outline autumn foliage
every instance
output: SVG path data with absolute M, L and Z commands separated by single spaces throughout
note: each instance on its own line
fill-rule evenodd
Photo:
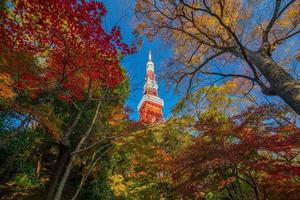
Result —
M 124 56 L 135 52 L 135 47 L 124 44 L 119 27 L 114 27 L 110 30 L 104 29 L 102 20 L 107 11 L 103 3 L 95 0 L 48 0 L 8 0 L 0 3 L 0 101 L 1 117 L 14 121 L 12 127 L 5 127 L 6 130 L 14 130 L 0 136 L 5 139 L 5 145 L 13 140 L 19 141 L 20 132 L 27 136 L 30 131 L 34 132 L 38 136 L 44 137 L 42 143 L 53 142 L 51 145 L 55 151 L 53 159 L 49 162 L 51 174 L 44 175 L 44 179 L 40 179 L 40 170 L 44 166 L 43 157 L 51 157 L 44 148 L 39 156 L 32 159 L 38 162 L 37 173 L 31 177 L 25 173 L 25 178 L 18 182 L 25 182 L 32 178 L 37 181 L 32 184 L 44 184 L 47 189 L 44 196 L 48 199 L 61 199 L 67 181 L 77 159 L 77 154 L 89 144 L 93 147 L 101 143 L 103 135 L 99 134 L 96 130 L 102 122 L 108 130 L 110 126 L 106 121 L 109 117 L 104 114 L 118 108 L 120 115 L 118 121 L 126 121 L 127 117 L 123 112 L 124 100 L 127 96 L 128 86 L 125 73 L 121 66 L 120 61 Z M 94 139 L 94 145 L 90 144 L 92 136 L 97 133 L 102 136 Z M 74 191 L 74 198 L 79 195 L 81 183 L 78 192 Z M 12 171 L 19 167 L 11 167 L 7 169 Z M 11 162 L 18 163 L 13 157 Z M 19 143 L 16 148 L 23 148 Z M 8 155 L 15 153 L 8 150 Z M 8 175 L 9 179 L 15 178 Z M 117 118 L 115 115 L 109 118 Z M 81 180 L 85 181 L 84 175 Z M 99 117 L 101 111 L 102 118 Z
M 299 166 L 300 131 L 293 123 L 284 123 L 274 120 L 275 118 L 283 115 L 284 111 L 276 109 L 271 106 L 263 106 L 258 108 L 250 107 L 245 112 L 226 120 L 217 120 L 213 118 L 204 119 L 195 125 L 201 135 L 195 139 L 195 144 L 173 160 L 174 168 L 173 176 L 177 183 L 178 189 L 187 195 L 203 196 L 208 191 L 224 191 L 228 192 L 230 196 L 243 199 L 247 194 L 247 199 L 272 199 L 281 198 L 296 199 L 299 195 L 299 190 L 300 164 Z M 247 190 L 251 191 L 249 196 Z
M 130 120 L 129 111 L 125 106 L 130 90 L 130 80 L 120 62 L 122 58 L 136 51 L 136 47 L 125 44 L 118 27 L 114 27 L 110 30 L 104 28 L 103 21 L 107 11 L 103 3 L 97 0 L 0 0 L 0 199 L 34 199 L 57 200 L 65 199 L 142 200 L 154 199 L 187 200 L 203 199 L 208 200 L 298 200 L 300 195 L 300 131 L 299 127 L 300 93 L 298 70 L 299 52 L 296 48 L 300 21 L 299 0 L 253 0 L 249 1 L 237 0 L 137 0 L 133 2 L 138 20 L 135 31 L 136 36 L 147 36 L 153 40 L 158 34 L 174 50 L 171 61 L 163 71 L 176 86 L 181 97 L 164 123 L 143 124 Z M 173 95 L 171 104 L 178 97 Z M 268 98 L 261 94 L 278 97 Z M 276 103 L 264 102 L 270 99 Z M 281 99 L 287 104 L 282 106 Z M 257 88 L 262 90 L 257 94 Z
M 297 42 L 299 35 L 300 14 L 299 9 L 300 2 L 296 0 L 253 0 L 249 1 L 237 0 L 199 0 L 195 1 L 185 0 L 166 0 L 162 1 L 152 0 L 137 0 L 135 4 L 137 23 L 135 33 L 139 36 L 146 36 L 152 39 L 160 36 L 173 49 L 174 53 L 166 69 L 166 76 L 177 84 L 182 83 L 188 84 L 188 87 L 196 86 L 209 76 L 214 79 L 206 84 L 212 84 L 220 78 L 224 80 L 230 78 L 240 77 L 247 79 L 261 88 L 262 93 L 271 96 L 277 96 L 284 100 L 294 111 L 300 114 L 300 94 L 298 78 L 292 71 L 292 63 L 297 60 L 299 46 Z M 290 49 L 292 51 L 284 51 Z
M 35 0 L 21 0 L 19 1 L 12 1 L 12 8 L 6 12 L 2 10 L 0 13 L 0 42 L 2 46 L 0 54 L 1 58 L 1 73 L 6 73 L 7 76 L 14 81 L 13 86 L 14 90 L 19 91 L 27 91 L 33 97 L 45 91 L 52 91 L 62 99 L 67 101 L 71 98 L 84 99 L 83 92 L 89 87 L 97 87 L 102 86 L 115 87 L 123 78 L 122 72 L 119 66 L 119 58 L 135 50 L 123 43 L 119 28 L 115 27 L 108 33 L 102 26 L 102 17 L 107 13 L 103 3 L 94 1 L 58 0 L 43 1 Z

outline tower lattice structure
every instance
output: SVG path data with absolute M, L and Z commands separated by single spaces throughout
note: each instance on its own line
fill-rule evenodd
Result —
M 154 67 L 154 63 L 152 62 L 152 58 L 151 51 L 149 51 L 149 56 L 148 61 L 146 67 L 146 81 L 144 87 L 144 94 L 138 106 L 138 110 L 140 118 L 139 117 L 139 122 L 150 123 L 160 123 L 164 122 L 163 113 L 162 111 L 164 106 L 164 102 L 158 95 L 158 86 L 155 78 Z

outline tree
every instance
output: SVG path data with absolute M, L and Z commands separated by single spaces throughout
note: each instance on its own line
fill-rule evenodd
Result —
M 93 174 L 102 174 L 106 172 L 102 167 L 103 163 L 107 162 L 107 156 L 113 147 L 111 140 L 115 139 L 122 136 L 121 132 L 125 132 L 123 123 L 127 122 L 127 116 L 123 108 L 124 102 L 128 93 L 128 82 L 125 81 L 115 89 L 98 89 L 99 99 L 89 100 L 89 105 L 84 108 L 83 114 L 69 140 L 70 144 L 64 148 L 69 148 L 68 159 L 72 159 L 72 163 L 67 160 L 64 164 L 70 168 L 67 176 L 64 167 L 58 177 L 60 178 L 63 174 L 68 180 L 68 176 L 72 178 L 72 191 L 68 188 L 64 197 L 71 198 L 78 186 L 78 192 L 74 197 L 75 200 L 85 183 L 88 185 L 98 179 L 98 176 L 91 178 L 89 170 L 92 170 Z M 1 148 L 3 152 L 3 170 L 1 170 L 1 179 L 11 175 L 11 177 L 6 178 L 5 182 L 12 183 L 22 189 L 30 189 L 32 193 L 30 197 L 33 197 L 35 193 L 41 194 L 43 190 L 42 186 L 53 183 L 49 178 L 49 174 L 54 173 L 56 176 L 57 170 L 55 162 L 61 165 L 58 153 L 62 153 L 60 144 L 55 143 L 45 129 L 40 124 L 35 127 L 31 126 L 32 121 L 26 116 L 16 113 L 7 112 L 7 114 L 3 113 L 4 118 L 0 121 L 6 124 L 0 131 L 5 130 L 1 135 Z M 78 110 L 74 109 L 73 105 L 58 99 L 57 98 L 54 111 L 59 123 L 60 129 L 72 123 L 77 114 Z M 41 167 L 35 167 L 35 155 L 41 155 L 39 162 Z M 95 116 L 95 107 L 99 105 L 101 101 L 96 121 L 91 121 Z M 18 125 L 16 121 L 17 116 L 25 122 Z M 42 171 L 38 177 L 35 168 L 42 168 Z M 127 132 L 131 131 L 133 126 L 131 125 Z M 113 111 L 118 109 L 118 116 Z M 79 101 L 78 108 L 82 106 Z M 89 166 L 93 164 L 96 168 Z M 60 183 L 61 189 L 64 185 Z M 87 128 L 90 131 L 88 136 Z M 92 131 L 89 129 L 93 125 Z M 96 191 L 92 194 L 96 196 Z M 114 122 L 118 119 L 118 123 Z M 26 170 L 23 166 L 27 166 Z M 16 168 L 19 171 L 15 172 Z
M 300 114 L 300 84 L 289 70 L 292 62 L 298 66 L 296 57 L 299 46 L 289 46 L 294 42 L 295 43 L 300 32 L 299 27 L 300 17 L 299 8 L 300 2 L 297 0 L 256 1 L 224 0 L 202 0 L 196 1 L 174 0 L 159 1 L 153 0 L 137 0 L 135 9 L 139 22 L 136 27 L 136 33 L 139 35 L 145 35 L 152 38 L 160 34 L 166 43 L 171 43 L 175 50 L 174 58 L 170 63 L 172 67 L 169 72 L 178 84 L 189 77 L 188 89 L 190 88 L 197 77 L 201 75 L 206 75 L 221 76 L 222 78 L 239 77 L 243 77 L 260 86 L 262 92 L 266 95 L 278 96 L 290 106 L 296 113 Z M 282 58 L 281 55 L 283 50 L 289 48 L 294 49 L 290 55 L 285 51 L 286 55 Z
M 297 199 L 299 192 L 296 188 L 299 183 L 299 149 L 300 143 L 298 139 L 300 133 L 298 128 L 293 124 L 286 122 L 283 117 L 287 114 L 285 110 L 280 110 L 276 109 L 272 106 L 263 106 L 259 107 L 250 107 L 246 110 L 238 115 L 227 119 L 207 118 L 197 122 L 195 126 L 197 127 L 199 135 L 194 141 L 194 145 L 179 156 L 173 160 L 174 177 L 177 182 L 178 189 L 184 194 L 188 196 L 192 194 L 196 196 L 201 197 L 212 195 L 217 196 L 225 195 L 229 199 L 280 199 L 284 198 L 293 199 Z
M 173 188 L 185 198 L 208 199 L 273 199 L 288 198 L 292 199 L 298 197 L 298 190 L 294 187 L 298 184 L 299 152 L 299 143 L 297 139 L 299 131 L 288 108 L 277 105 L 250 106 L 251 102 L 241 102 L 235 95 L 244 92 L 238 85 L 240 79 L 236 79 L 219 86 L 214 85 L 202 88 L 189 94 L 188 98 L 183 98 L 175 107 L 172 118 L 183 119 L 188 119 L 182 126 L 176 127 L 178 132 L 188 132 L 193 136 L 190 146 L 178 152 L 169 163 L 173 177 Z M 295 171 L 291 172 L 292 167 Z
M 122 73 L 118 64 L 118 56 L 124 56 L 133 50 L 121 41 L 120 30 L 116 27 L 112 29 L 111 33 L 106 32 L 103 28 L 101 18 L 105 15 L 106 11 L 103 4 L 98 2 L 93 1 L 85 2 L 52 0 L 43 2 L 39 1 L 11 1 L 12 5 L 9 12 L 1 12 L 1 17 L 5 19 L 1 25 L 1 43 L 3 47 L 1 50 L 1 72 L 7 72 L 15 82 L 14 89 L 29 91 L 32 97 L 46 90 L 52 90 L 63 99 L 68 100 L 71 98 L 82 99 L 82 92 L 86 90 L 92 81 L 94 86 L 99 85 L 116 86 L 122 79 Z M 50 11 L 54 8 L 58 8 L 56 14 Z M 30 59 L 34 59 L 34 63 L 29 63 Z
M 149 199 L 180 199 L 180 195 L 173 190 L 173 184 L 171 175 L 171 171 L 169 168 L 168 161 L 179 152 L 189 146 L 192 136 L 187 132 L 182 132 L 180 128 L 190 119 L 181 119 L 175 118 L 169 120 L 164 124 L 152 126 L 144 127 L 144 129 L 131 134 L 114 141 L 115 147 L 114 151 L 112 153 L 115 164 L 111 167 L 112 171 L 109 179 L 111 187 L 117 199 L 128 199 L 132 200 Z
M 55 199 L 60 199 L 64 185 L 71 171 L 76 154 L 71 154 L 75 144 L 75 151 L 82 151 L 95 128 L 95 122 L 103 105 L 106 105 L 107 95 L 124 81 L 124 74 L 118 61 L 124 56 L 136 50 L 123 43 L 119 28 L 115 27 L 109 32 L 102 27 L 102 17 L 107 13 L 103 3 L 95 1 L 55 0 L 48 1 L 30 0 L 11 0 L 6 3 L 6 10 L 0 12 L 0 42 L 2 47 L 0 51 L 1 97 L 1 109 L 7 112 L 16 112 L 28 117 L 31 122 L 44 128 L 59 145 L 59 153 L 50 183 L 48 199 L 52 198 L 60 178 L 61 182 Z M 119 95 L 113 98 L 121 98 Z M 64 171 L 66 165 L 68 171 Z M 88 121 L 84 122 L 83 117 Z

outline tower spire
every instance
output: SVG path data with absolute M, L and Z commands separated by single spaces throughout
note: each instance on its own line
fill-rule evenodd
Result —
M 163 100 L 158 96 L 158 87 L 157 83 L 155 79 L 154 68 L 154 64 L 152 61 L 152 56 L 151 49 L 149 52 L 147 65 L 146 66 L 146 82 L 144 86 L 144 94 L 138 106 L 138 110 L 140 115 L 140 117 L 139 121 L 142 122 L 150 123 L 157 122 L 162 122 L 164 121 L 163 117 L 163 113 L 162 111 L 164 104 Z
M 151 50 L 149 50 L 149 54 L 148 61 L 152 61 L 152 55 Z

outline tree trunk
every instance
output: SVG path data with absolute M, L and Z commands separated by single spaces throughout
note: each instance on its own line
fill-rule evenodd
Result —
M 91 172 L 93 168 L 93 167 L 97 161 L 97 159 L 93 166 L 92 166 L 93 158 L 91 162 L 88 166 L 89 169 L 87 173 L 82 176 L 79 186 L 78 186 L 76 191 L 71 200 L 76 200 L 84 184 Z M 95 156 L 95 153 L 94 154 Z
M 87 105 L 89 101 L 87 100 L 84 104 L 82 109 L 78 112 L 76 117 L 72 124 L 68 129 L 63 139 L 60 144 L 59 155 L 57 160 L 55 166 L 54 172 L 51 178 L 50 183 L 51 184 L 47 192 L 47 195 L 46 200 L 52 200 L 53 197 L 56 191 L 57 186 L 59 182 L 61 175 L 64 171 L 68 162 L 70 162 L 70 144 L 69 138 L 73 132 L 83 114 L 83 110 Z
M 60 144 L 59 153 L 58 159 L 57 160 L 55 166 L 54 172 L 50 180 L 50 185 L 47 192 L 46 200 L 52 200 L 54 193 L 55 195 L 56 188 L 59 182 L 60 177 L 65 168 L 65 166 L 69 159 L 70 155 L 70 148 L 62 144 Z
M 295 80 L 285 69 L 277 64 L 271 57 L 265 56 L 258 52 L 253 52 L 248 50 L 247 52 L 249 60 L 253 63 L 269 82 L 272 90 L 277 95 L 282 99 L 300 116 L 300 83 Z
M 56 194 L 54 198 L 54 200 L 60 200 L 62 195 L 63 190 L 68 179 L 70 174 L 73 167 L 73 163 L 75 160 L 76 156 L 72 156 L 69 163 L 68 164 L 64 173 L 57 189 Z
M 95 158 L 95 157 L 97 153 L 98 152 L 94 152 L 94 154 L 92 160 L 91 159 L 90 163 L 87 168 L 88 168 L 88 169 L 87 173 L 83 175 L 81 180 L 80 183 L 80 184 L 77 189 L 75 194 L 74 195 L 71 200 L 76 200 L 85 182 L 90 175 L 92 171 L 96 165 L 99 160 L 104 156 L 109 149 L 107 149 L 103 154 L 96 159 Z M 100 149 L 100 150 L 104 148 L 103 147 L 101 148 Z
M 38 178 L 40 178 L 40 174 L 42 167 L 42 162 L 41 164 L 42 160 L 42 153 L 39 153 L 37 157 L 37 162 L 36 173 Z
M 68 179 L 74 164 L 74 162 L 77 156 L 77 154 L 72 154 L 74 155 L 71 155 L 70 161 L 67 166 L 65 171 L 59 184 L 55 195 L 54 200 L 60 200 L 62 196 L 62 193 L 64 189 L 66 183 Z M 92 121 L 89 127 L 78 143 L 74 152 L 78 152 L 79 151 L 86 140 L 90 135 L 96 121 L 99 111 L 101 103 L 101 101 L 99 101 Z

